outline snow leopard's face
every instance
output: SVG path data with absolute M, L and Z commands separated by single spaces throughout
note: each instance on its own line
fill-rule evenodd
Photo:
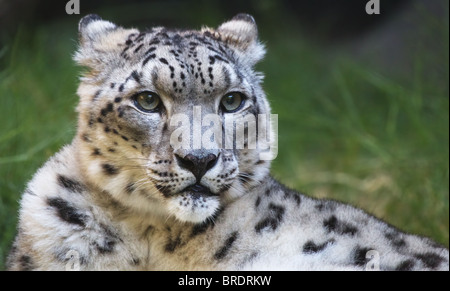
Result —
M 272 131 L 268 118 L 258 120 L 258 114 L 270 114 L 270 109 L 260 84 L 263 77 L 251 68 L 264 56 L 264 47 L 258 42 L 256 24 L 251 16 L 239 15 L 220 26 L 217 30 L 205 28 L 200 31 L 185 31 L 171 30 L 159 27 L 143 32 L 133 29 L 124 29 L 91 14 L 82 19 L 80 23 L 80 47 L 75 57 L 78 63 L 88 68 L 78 90 L 81 100 L 78 110 L 80 114 L 78 135 L 82 150 L 80 157 L 87 178 L 113 200 L 128 207 L 168 217 L 172 215 L 182 221 L 201 222 L 213 216 L 226 203 L 246 193 L 250 187 L 257 185 L 268 172 L 270 156 L 268 139 Z

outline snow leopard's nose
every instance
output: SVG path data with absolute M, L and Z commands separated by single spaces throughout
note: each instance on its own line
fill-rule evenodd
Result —
M 179 166 L 193 173 L 197 180 L 197 183 L 199 183 L 201 179 L 206 173 L 209 170 L 215 166 L 218 160 L 218 155 L 213 154 L 209 154 L 205 156 L 200 157 L 192 154 L 187 154 L 186 156 L 182 157 L 176 154 L 175 155 L 176 159 Z

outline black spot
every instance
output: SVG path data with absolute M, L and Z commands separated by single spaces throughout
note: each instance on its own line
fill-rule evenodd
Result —
M 139 45 L 134 51 L 134 53 L 137 53 L 141 48 L 142 50 L 143 44 Z
M 102 116 L 106 116 L 109 113 L 113 111 L 113 103 L 109 102 L 111 103 L 108 103 L 106 107 L 101 110 L 101 114 Z
M 78 193 L 83 191 L 84 189 L 83 185 L 79 182 L 69 178 L 66 176 L 62 175 L 58 175 L 57 177 L 57 181 L 60 186 L 72 192 Z
M 261 202 L 261 198 L 262 197 L 258 196 L 255 202 L 255 208 L 258 208 Z
M 233 232 L 227 239 L 222 247 L 214 254 L 214 258 L 217 260 L 220 260 L 224 258 L 229 252 L 233 244 L 236 240 L 238 236 L 238 232 Z
M 32 258 L 28 255 L 23 255 L 19 258 L 20 270 L 23 271 L 31 271 L 35 268 L 34 265 Z
M 117 111 L 118 111 L 119 114 L 118 115 L 119 118 L 122 118 L 125 112 L 125 110 L 121 107 L 119 107 Z
M 215 62 L 215 58 L 213 56 L 209 56 L 210 65 L 213 65 Z
M 96 148 L 95 148 L 92 153 L 92 156 L 101 156 L 102 155 L 100 149 Z
M 130 78 L 131 78 L 135 80 L 136 82 L 140 84 L 140 77 L 139 73 L 135 70 L 131 73 Z
M 294 199 L 297 205 L 298 206 L 299 206 L 301 202 L 301 198 L 299 194 L 295 194 L 291 196 L 294 198 Z
M 160 43 L 160 40 L 159 39 L 155 39 L 151 41 L 148 45 L 156 45 Z
M 94 117 L 92 116 L 91 115 L 88 121 L 88 126 L 91 127 L 94 125 L 95 121 L 94 122 Z
M 119 171 L 119 169 L 114 166 L 110 164 L 103 164 L 101 165 L 104 173 L 105 174 L 110 176 L 117 175 Z
M 269 208 L 269 212 L 267 217 L 259 222 L 255 227 L 255 231 L 259 234 L 262 230 L 267 229 L 274 231 L 277 229 L 282 221 L 285 212 L 285 208 L 282 206 L 276 205 L 272 203 L 270 203 L 268 207 Z
M 165 251 L 169 253 L 173 253 L 176 249 L 177 248 L 182 245 L 182 242 L 180 236 L 177 236 L 173 241 L 170 237 L 165 247 Z
M 93 97 L 92 101 L 95 101 L 97 98 L 98 100 L 98 98 L 102 92 L 102 90 L 98 90 L 98 92 L 97 90 Z
M 328 200 L 322 200 L 324 201 L 319 201 L 317 205 L 315 205 L 315 209 L 316 209 L 320 212 L 325 211 L 323 210 L 330 211 L 334 211 L 336 208 L 336 204 L 334 201 Z
M 167 65 L 169 64 L 167 60 L 164 58 L 160 58 L 159 61 Z
M 150 47 L 145 53 L 145 55 L 149 54 L 155 51 L 156 49 L 156 47 Z
M 365 266 L 368 262 L 371 259 L 367 258 L 366 257 L 367 253 L 372 250 L 374 249 L 372 248 L 364 248 L 358 247 L 354 250 L 353 257 L 353 261 L 356 266 Z
M 114 104 L 110 102 L 108 103 L 106 108 L 107 112 L 112 112 L 114 107 L 113 105 Z
M 100 242 L 96 242 L 95 245 L 97 249 L 100 254 L 109 254 L 113 252 L 116 245 L 118 241 L 121 241 L 117 233 L 116 233 L 110 228 L 103 224 L 100 225 L 100 226 L 103 232 L 104 239 Z
M 115 103 L 120 103 L 122 100 L 122 98 L 120 97 L 116 97 L 114 100 Z
M 295 192 L 287 190 L 286 190 L 284 194 L 284 198 L 294 200 L 294 201 L 298 207 L 301 203 L 301 198 L 299 194 Z
M 146 34 L 146 32 L 141 32 L 136 38 L 134 41 L 137 43 L 141 42 L 144 38 Z
M 106 237 L 102 244 L 96 244 L 97 249 L 100 254 L 108 254 L 113 252 L 116 244 L 116 241 L 110 238 Z
M 223 58 L 218 55 L 214 56 L 215 59 L 226 63 L 228 64 L 229 62 Z
M 121 84 L 119 87 L 119 92 L 123 92 L 124 90 L 124 84 Z
M 126 141 L 129 141 L 128 137 L 124 136 L 121 136 L 122 139 Z
M 103 123 L 103 119 L 100 117 L 98 117 L 97 120 L 98 123 Z
M 385 237 L 389 240 L 392 245 L 398 249 L 405 247 L 407 245 L 406 241 L 402 238 L 400 233 L 396 232 L 390 232 L 385 234 Z
M 328 219 L 324 221 L 323 226 L 325 227 L 328 232 L 333 232 L 337 233 L 341 235 L 348 235 L 353 236 L 357 234 L 358 233 L 358 229 L 356 227 L 346 223 L 340 221 L 333 215 Z
M 79 212 L 79 211 L 69 204 L 69 202 L 63 199 L 58 197 L 53 197 L 55 198 L 48 198 L 47 200 L 47 204 L 51 207 L 55 208 L 60 219 L 71 224 L 79 225 L 80 226 L 85 227 L 86 225 L 87 216 L 86 215 Z
M 322 212 L 324 208 L 324 204 L 322 203 L 318 203 L 320 204 L 315 205 L 315 209 L 316 209 L 320 212 Z
M 143 62 L 142 65 L 144 66 L 152 59 L 156 58 L 156 54 L 152 54 L 146 58 Z
M 427 268 L 434 269 L 438 268 L 440 264 L 444 261 L 444 258 L 435 253 L 427 252 L 429 253 L 420 254 L 416 254 L 415 257 L 421 261 Z
M 398 265 L 395 270 L 398 271 L 412 271 L 415 265 L 415 262 L 412 260 L 405 260 Z
M 308 254 L 312 254 L 317 253 L 323 251 L 326 247 L 335 242 L 334 240 L 330 240 L 320 245 L 315 244 L 313 241 L 308 241 L 303 247 L 303 253 Z
M 354 236 L 358 231 L 359 230 L 355 227 L 347 224 L 345 224 L 342 229 L 341 232 L 341 234 L 345 235 L 346 234 L 350 234 L 348 235 Z
M 111 89 L 114 89 L 115 85 L 115 83 L 111 83 L 110 86 Z
M 231 75 L 229 71 L 226 67 L 222 67 L 222 71 L 224 76 L 224 78 L 223 78 L 225 82 L 225 87 L 230 87 L 231 83 L 231 77 L 230 77 Z
M 183 72 L 182 73 L 181 71 L 180 76 L 183 81 L 185 78 L 185 76 Z

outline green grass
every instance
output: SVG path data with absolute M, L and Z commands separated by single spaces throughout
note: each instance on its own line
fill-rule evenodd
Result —
M 359 206 L 405 231 L 429 236 L 448 247 L 449 236 L 449 119 L 448 77 L 448 25 L 444 34 L 443 46 L 430 57 L 427 52 L 412 56 L 416 65 L 412 77 L 386 75 L 382 69 L 351 60 L 351 56 L 341 52 L 327 58 L 324 48 L 313 46 L 302 39 L 294 28 L 286 29 L 289 24 L 284 24 L 284 33 L 278 32 L 273 22 L 261 23 L 260 28 L 269 50 L 266 60 L 257 67 L 266 74 L 265 88 L 273 108 L 273 113 L 279 114 L 279 155 L 273 164 L 272 174 L 287 185 L 316 197 L 329 197 Z M 41 165 L 64 144 L 70 142 L 76 131 L 76 115 L 74 109 L 77 103 L 76 89 L 79 70 L 70 59 L 75 48 L 76 22 L 72 20 L 30 29 L 20 29 L 17 35 L 0 52 L 0 163 L 0 270 L 4 269 L 5 258 L 16 230 L 18 202 L 27 182 Z M 441 78 L 430 78 L 429 65 L 441 67 L 446 75 Z

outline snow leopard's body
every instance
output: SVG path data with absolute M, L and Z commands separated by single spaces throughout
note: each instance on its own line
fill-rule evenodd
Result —
M 449 270 L 449 251 L 427 238 L 406 234 L 358 209 L 334 201 L 314 199 L 285 188 L 269 176 L 269 161 L 262 159 L 262 148 L 244 149 L 218 147 L 194 149 L 173 147 L 172 136 L 179 124 L 170 122 L 178 114 L 186 114 L 189 120 L 195 116 L 194 106 L 201 106 L 201 116 L 212 113 L 222 117 L 226 115 L 269 114 L 270 109 L 261 86 L 262 77 L 251 69 L 264 55 L 264 47 L 258 42 L 256 25 L 250 16 L 239 15 L 215 30 L 206 28 L 200 31 L 179 31 L 157 28 L 142 33 L 134 29 L 124 29 L 91 14 L 80 22 L 80 48 L 74 59 L 90 69 L 82 79 L 78 92 L 80 96 L 78 133 L 73 142 L 49 160 L 34 176 L 22 197 L 18 233 L 8 260 L 9 270 L 62 270 L 66 269 L 99 270 L 360 270 L 370 269 L 393 270 Z M 142 97 L 142 92 L 158 101 L 158 107 L 146 111 L 136 99 Z M 234 92 L 230 100 L 243 100 L 233 112 L 221 107 L 223 96 L 230 96 L 229 92 Z M 271 125 L 259 125 L 258 129 L 271 131 Z

